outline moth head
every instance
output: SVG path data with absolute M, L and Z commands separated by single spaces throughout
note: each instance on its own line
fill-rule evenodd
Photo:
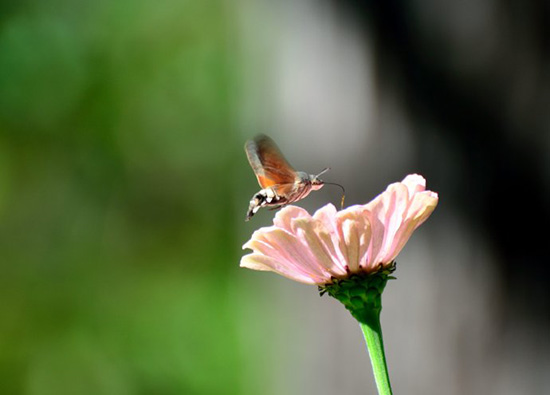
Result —
M 310 179 L 311 185 L 313 190 L 318 190 L 322 188 L 325 183 L 324 182 L 324 181 L 319 178 L 322 174 L 326 173 L 331 168 L 326 168 L 319 173 L 320 174 L 314 175 L 310 175 Z

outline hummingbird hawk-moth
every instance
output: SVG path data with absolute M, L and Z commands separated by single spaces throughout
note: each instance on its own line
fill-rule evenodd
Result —
M 330 169 L 328 167 L 315 176 L 301 171 L 296 171 L 287 161 L 272 139 L 265 135 L 259 135 L 245 143 L 245 150 L 250 164 L 262 189 L 252 196 L 246 217 L 247 222 L 261 207 L 269 207 L 276 209 L 305 198 L 311 191 L 320 189 L 326 184 L 319 177 Z

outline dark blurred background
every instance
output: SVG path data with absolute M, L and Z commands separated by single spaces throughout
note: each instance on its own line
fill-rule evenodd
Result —
M 274 212 L 264 210 L 246 224 L 244 218 L 250 196 L 259 189 L 242 149 L 245 140 L 260 132 L 271 135 L 295 167 L 313 174 L 330 165 L 326 180 L 345 184 L 348 204 L 366 203 L 389 184 L 417 171 L 440 196 L 440 205 L 398 258 L 397 280 L 390 282 L 384 295 L 383 326 L 392 383 L 396 394 L 550 394 L 550 263 L 545 250 L 550 220 L 550 7 L 547 1 L 494 0 L 440 1 L 224 1 L 220 0 L 102 1 L 31 0 L 0 2 L 0 394 L 342 394 L 375 393 L 371 370 L 359 327 L 334 300 L 318 297 L 316 289 L 268 274 L 238 268 L 242 245 L 256 228 L 269 224 Z M 326 187 L 298 204 L 310 210 L 340 199 L 338 189 Z

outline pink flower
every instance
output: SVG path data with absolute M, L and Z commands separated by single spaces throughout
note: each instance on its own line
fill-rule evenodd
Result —
M 257 230 L 242 248 L 254 251 L 241 258 L 240 266 L 256 270 L 272 271 L 296 281 L 304 283 L 321 285 L 331 283 L 332 278 L 345 278 L 354 273 L 373 273 L 390 265 L 404 246 L 416 228 L 428 218 L 438 203 L 438 193 L 425 190 L 426 181 L 422 176 L 414 174 L 406 177 L 403 181 L 389 185 L 386 190 L 366 205 L 354 205 L 338 212 L 332 204 L 328 204 L 316 211 L 312 216 L 304 209 L 294 206 L 288 206 L 280 210 L 274 218 L 274 225 Z

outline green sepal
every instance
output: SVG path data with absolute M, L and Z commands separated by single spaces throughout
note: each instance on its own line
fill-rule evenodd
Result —
M 346 278 L 342 279 L 334 278 L 331 283 L 323 285 L 318 287 L 321 296 L 326 293 L 338 300 L 342 303 L 359 322 L 365 322 L 365 315 L 374 312 L 380 312 L 382 307 L 381 300 L 382 293 L 389 279 L 395 279 L 391 274 L 395 269 L 395 261 L 383 267 L 376 272 L 367 274 L 368 273 L 353 274 Z

